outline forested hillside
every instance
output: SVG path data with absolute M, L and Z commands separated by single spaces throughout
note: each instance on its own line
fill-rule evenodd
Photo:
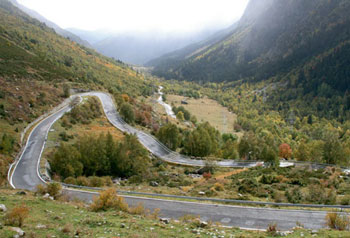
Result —
M 108 91 L 116 96 L 124 93 L 134 97 L 141 95 L 147 95 L 152 92 L 150 87 L 143 77 L 121 62 L 110 59 L 99 54 L 94 51 L 69 40 L 57 34 L 53 30 L 37 20 L 33 19 L 6 0 L 0 0 L 0 125 L 0 176 L 5 175 L 8 161 L 14 157 L 13 153 L 17 150 L 21 131 L 32 121 L 58 104 L 69 95 L 69 88 L 78 88 Z
M 350 6 L 349 1 L 339 0 L 335 1 L 321 0 L 313 0 L 309 1 L 295 0 L 280 1 L 272 0 L 263 2 L 251 0 L 244 15 L 233 32 L 224 39 L 197 53 L 185 60 L 179 65 L 164 67 L 156 67 L 155 72 L 161 76 L 198 81 L 233 81 L 243 78 L 249 78 L 254 81 L 264 80 L 270 77 L 287 73 L 296 68 L 300 68 L 306 64 L 319 59 L 313 64 L 320 64 L 327 52 L 335 50 L 336 58 L 342 59 L 343 54 L 339 49 L 347 45 L 349 38 L 349 22 L 350 18 L 348 14 Z M 333 77 L 338 78 L 340 74 Z

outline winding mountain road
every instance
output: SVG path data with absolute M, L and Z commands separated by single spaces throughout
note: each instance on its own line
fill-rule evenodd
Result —
M 257 208 L 237 206 L 219 205 L 203 203 L 187 202 L 135 197 L 129 196 L 124 196 L 127 202 L 132 205 L 142 202 L 146 208 L 149 209 L 161 208 L 161 217 L 178 218 L 187 214 L 200 215 L 201 219 L 221 222 L 224 225 L 238 227 L 257 229 L 266 229 L 269 224 L 274 223 L 278 224 L 278 229 L 287 230 L 295 226 L 298 222 L 310 229 L 318 229 L 324 227 L 324 219 L 327 213 L 323 211 L 289 210 L 266 208 Z M 63 116 L 67 112 L 71 109 L 69 103 L 61 109 L 53 113 L 35 126 L 28 138 L 27 143 L 19 160 L 15 165 L 13 172 L 10 177 L 10 183 L 13 188 L 19 189 L 34 190 L 38 184 L 44 184 L 45 182 L 40 176 L 38 169 L 42 152 L 44 148 L 48 133 L 53 123 Z M 112 98 L 108 94 L 101 92 L 90 92 L 76 95 L 73 97 L 91 96 L 95 96 L 99 98 L 102 104 L 104 112 L 110 123 L 120 130 L 127 133 L 135 134 L 143 145 L 152 153 L 158 157 L 171 163 L 193 166 L 204 166 L 204 161 L 191 159 L 170 150 L 151 136 L 126 124 L 120 117 L 114 105 Z M 89 202 L 98 193 L 70 189 L 66 188 L 63 192 L 69 195 Z M 221 161 L 217 165 L 224 167 L 249 167 L 256 166 L 257 162 L 249 162 Z

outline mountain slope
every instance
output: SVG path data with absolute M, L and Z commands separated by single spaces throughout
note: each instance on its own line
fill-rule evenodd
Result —
M 159 68 L 167 67 L 167 65 L 170 66 L 170 65 L 174 67 L 174 65 L 179 64 L 184 60 L 190 57 L 200 51 L 202 51 L 206 49 L 212 45 L 220 41 L 225 37 L 231 33 L 236 28 L 237 24 L 236 23 L 226 29 L 217 32 L 212 35 L 208 38 L 199 42 L 194 43 L 176 51 L 171 52 L 161 56 L 161 57 L 154 59 L 151 60 L 144 65 L 151 67 L 156 66 Z
M 330 54 L 342 64 L 335 67 L 347 69 L 347 59 L 345 50 L 348 46 L 350 38 L 350 2 L 345 0 L 330 1 L 326 0 L 312 0 L 308 1 L 296 0 L 288 0 L 284 1 L 272 0 L 265 1 L 251 0 L 244 15 L 239 22 L 236 29 L 226 38 L 194 54 L 179 64 L 171 65 L 158 64 L 154 71 L 157 75 L 172 78 L 199 81 L 235 81 L 241 79 L 247 79 L 255 81 L 264 80 L 276 76 L 282 76 L 294 71 L 299 71 L 305 67 L 305 73 L 308 80 L 320 81 L 318 77 L 306 69 L 324 66 L 323 58 Z M 334 85 L 343 80 L 343 75 L 349 75 L 346 69 L 344 74 L 332 75 L 326 79 Z M 346 90 L 349 86 L 344 87 L 344 81 L 339 89 Z
M 78 36 L 74 34 L 69 31 L 65 30 L 61 28 L 56 24 L 48 20 L 44 17 L 35 11 L 24 6 L 20 4 L 15 0 L 11 0 L 11 3 L 33 18 L 34 18 L 45 24 L 49 27 L 53 28 L 54 29 L 56 33 L 77 43 L 83 45 L 87 47 L 92 48 L 92 46 L 86 41 L 82 39 Z
M 0 186 L 6 177 L 6 168 L 11 159 L 15 157 L 14 153 L 19 147 L 21 132 L 28 124 L 63 101 L 69 94 L 67 88 L 73 88 L 109 91 L 114 96 L 124 93 L 134 97 L 150 93 L 150 85 L 144 78 L 123 63 L 106 57 L 94 51 L 60 36 L 52 29 L 37 20 L 30 17 L 6 0 L 0 0 L 0 125 Z

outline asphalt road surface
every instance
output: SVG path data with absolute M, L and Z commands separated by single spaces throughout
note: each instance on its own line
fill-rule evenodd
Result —
M 269 224 L 277 223 L 279 230 L 290 230 L 298 224 L 303 224 L 305 228 L 312 229 L 317 229 L 324 228 L 326 212 L 320 211 L 294 210 L 289 210 L 266 208 L 259 208 L 236 206 L 223 205 L 203 203 L 177 201 L 173 201 L 160 199 L 134 197 L 130 196 L 123 196 L 126 202 L 131 206 L 135 206 L 141 203 L 148 209 L 153 210 L 159 207 L 160 211 L 160 217 L 176 219 L 189 214 L 199 216 L 201 220 L 219 222 L 224 226 L 228 226 L 255 229 L 266 229 Z M 83 192 L 76 190 L 66 189 L 65 193 L 72 197 L 78 198 L 89 203 L 99 193 Z
M 221 222 L 223 225 L 256 229 L 266 229 L 269 224 L 276 223 L 279 229 L 285 230 L 293 228 L 298 222 L 302 224 L 307 228 L 314 229 L 322 228 L 324 225 L 324 220 L 326 212 L 318 211 L 290 210 L 263 208 L 256 208 L 236 206 L 217 205 L 202 203 L 184 202 L 156 199 L 125 196 L 126 201 L 131 205 L 135 205 L 141 202 L 148 209 L 161 208 L 161 217 L 174 218 L 175 219 L 187 214 L 199 215 L 202 220 L 210 220 L 216 222 Z M 26 146 L 10 178 L 10 184 L 17 189 L 35 190 L 36 186 L 44 183 L 38 172 L 38 166 L 48 133 L 53 123 L 61 117 L 71 108 L 67 105 L 60 110 L 54 113 L 43 120 L 35 127 L 30 135 Z M 194 160 L 190 158 L 171 151 L 151 136 L 128 125 L 122 120 L 117 112 L 112 99 L 109 95 L 101 92 L 89 92 L 77 96 L 95 96 L 99 98 L 103 106 L 104 111 L 109 121 L 117 128 L 124 132 L 135 134 L 143 145 L 152 153 L 164 160 L 173 163 L 199 166 L 203 166 L 204 162 L 200 160 Z M 63 191 L 70 196 L 87 201 L 91 201 L 96 194 L 77 190 L 66 189 Z M 218 162 L 218 166 L 229 167 L 251 167 L 256 165 L 256 162 L 238 163 L 234 161 Z

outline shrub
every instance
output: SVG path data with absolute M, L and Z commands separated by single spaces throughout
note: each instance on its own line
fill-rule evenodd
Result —
M 62 141 L 68 142 L 69 141 L 69 137 L 67 133 L 64 131 L 60 133 L 59 132 L 59 136 Z
M 139 203 L 138 205 L 134 207 L 130 207 L 129 209 L 129 213 L 131 214 L 140 215 L 144 215 L 145 213 L 145 209 L 142 203 Z
M 273 196 L 274 201 L 277 203 L 281 203 L 285 201 L 285 197 L 283 193 L 283 192 L 275 190 L 272 194 Z
M 266 184 L 271 184 L 280 182 L 276 179 L 276 176 L 270 175 L 266 175 L 264 174 L 260 180 L 261 183 Z
M 301 192 L 299 188 L 293 188 L 286 191 L 286 196 L 288 200 L 288 202 L 293 203 L 300 203 L 303 199 L 302 193 Z
M 94 200 L 90 207 L 92 211 L 105 211 L 109 209 L 114 209 L 127 212 L 128 210 L 128 206 L 126 202 L 125 203 L 123 198 L 118 196 L 116 190 L 111 188 L 100 193 L 99 197 L 94 198 Z
M 111 177 L 107 176 L 103 176 L 105 177 L 102 177 L 104 185 L 105 186 L 112 186 L 113 185 L 113 181 L 112 181 Z
M 203 178 L 206 178 L 204 179 L 209 180 L 212 176 L 213 175 L 209 172 L 205 172 L 204 174 L 203 172 Z
M 247 178 L 242 180 L 238 189 L 239 192 L 244 193 L 255 193 L 256 189 L 258 186 L 258 184 L 255 178 Z
M 179 219 L 182 223 L 186 224 L 191 223 L 196 220 L 198 220 L 201 218 L 198 216 L 193 215 L 189 214 L 187 214 L 185 215 L 179 218 L 181 219 Z
M 29 213 L 29 208 L 24 205 L 22 205 L 18 207 L 15 207 L 5 215 L 4 219 L 6 225 L 22 227 L 23 224 L 25 219 L 28 217 Z
M 65 179 L 64 182 L 65 184 L 69 184 L 76 185 L 77 183 L 77 179 L 76 179 L 73 177 L 69 177 Z
M 267 233 L 270 233 L 268 234 L 274 236 L 277 235 L 277 224 L 275 223 L 271 224 L 269 224 L 267 229 Z
M 329 228 L 337 230 L 348 230 L 350 227 L 350 219 L 348 216 L 344 215 L 340 215 L 339 213 L 331 212 L 326 214 L 326 223 Z
M 346 196 L 345 196 L 341 199 L 340 203 L 342 204 L 340 205 L 350 205 L 350 196 L 348 195 Z
M 76 181 L 77 185 L 82 186 L 89 186 L 89 182 L 88 178 L 87 178 L 83 176 L 79 176 Z
M 160 210 L 159 208 L 155 208 L 153 211 L 153 213 L 149 212 L 149 209 L 148 211 L 147 218 L 152 219 L 158 219 L 159 217 Z
M 92 176 L 88 178 L 89 180 L 89 186 L 92 187 L 102 187 L 104 184 L 104 180 L 101 178 L 96 176 Z
M 214 189 L 217 191 L 224 191 L 224 185 L 220 183 L 215 183 L 214 185 Z
M 312 185 L 308 186 L 308 193 L 307 200 L 310 202 L 321 204 L 324 203 L 325 197 L 325 192 L 326 192 L 324 188 L 320 185 Z
M 51 197 L 57 198 L 61 193 L 62 187 L 60 183 L 49 183 L 47 186 L 47 193 L 49 193 Z
M 73 228 L 71 224 L 67 224 L 62 228 L 62 232 L 64 233 L 68 233 L 72 232 Z
M 337 197 L 336 192 L 334 189 L 331 189 L 327 192 L 329 193 L 326 193 L 325 201 L 324 203 L 328 205 L 331 205 L 336 204 Z
M 46 185 L 40 184 L 36 186 L 36 194 L 43 195 L 47 193 L 47 190 Z

